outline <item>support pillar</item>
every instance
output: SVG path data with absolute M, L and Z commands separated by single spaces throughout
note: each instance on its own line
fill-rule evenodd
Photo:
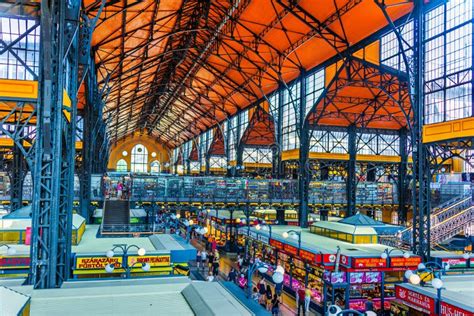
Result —
M 298 124 L 300 140 L 299 163 L 298 181 L 299 185 L 299 223 L 302 228 L 306 228 L 308 225 L 308 193 L 310 177 L 308 167 L 309 143 L 309 127 L 306 121 L 305 113 L 306 113 L 305 109 L 306 101 L 305 103 L 306 90 L 304 70 L 301 73 L 300 98 L 298 108 Z
M 400 140 L 400 156 L 401 160 L 398 166 L 398 177 L 397 181 L 398 205 L 399 205 L 398 212 L 398 225 L 405 225 L 407 220 L 407 184 L 406 182 L 408 158 L 407 141 L 407 129 L 402 129 L 399 134 Z
M 18 145 L 14 144 L 13 151 L 13 163 L 11 175 L 11 211 L 14 211 L 22 207 L 23 185 L 24 176 L 26 175 L 24 162 L 23 155 Z
M 357 148 L 356 139 L 357 141 L 356 126 L 352 125 L 348 127 L 348 143 L 349 159 L 347 163 L 347 177 L 346 181 L 347 199 L 347 206 L 346 215 L 347 217 L 351 216 L 355 214 L 356 196 L 356 160 Z

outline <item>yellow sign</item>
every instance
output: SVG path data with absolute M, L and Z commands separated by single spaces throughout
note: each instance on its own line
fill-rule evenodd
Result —
M 105 266 L 109 264 L 114 264 L 115 268 L 120 268 L 122 265 L 122 257 L 115 257 L 111 258 L 105 257 L 76 257 L 76 269 L 105 269 Z
M 129 255 L 127 264 L 130 266 L 134 264 L 135 262 L 144 263 L 149 263 L 151 267 L 158 267 L 169 266 L 170 264 L 170 255 L 157 255 L 155 256 L 130 256 Z

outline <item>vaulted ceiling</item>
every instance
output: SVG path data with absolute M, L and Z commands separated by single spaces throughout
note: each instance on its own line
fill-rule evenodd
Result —
M 104 94 L 105 106 L 103 113 L 111 140 L 117 140 L 137 130 L 149 133 L 170 147 L 174 147 L 231 116 L 260 98 L 276 89 L 281 81 L 288 82 L 297 77 L 301 71 L 311 69 L 343 51 L 387 25 L 386 19 L 373 0 L 130 0 L 107 0 L 93 33 L 92 46 L 95 58 L 99 87 Z M 412 2 L 404 0 L 385 0 L 389 15 L 394 21 L 412 11 Z M 91 15 L 98 14 L 102 0 L 83 0 L 84 9 Z

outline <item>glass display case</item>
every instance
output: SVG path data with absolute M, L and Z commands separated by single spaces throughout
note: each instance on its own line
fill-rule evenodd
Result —
M 308 199 L 312 203 L 335 204 L 343 204 L 347 203 L 346 192 L 346 183 L 342 181 L 311 181 L 309 185 Z
M 10 180 L 9 176 L 7 172 L 0 172 L 0 200 L 10 200 Z
M 252 200 L 264 200 L 269 199 L 269 182 L 265 180 L 247 180 L 247 199 Z

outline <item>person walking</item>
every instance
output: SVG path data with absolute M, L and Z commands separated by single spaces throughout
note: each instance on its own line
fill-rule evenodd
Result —
M 253 287 L 253 290 L 251 298 L 256 302 L 258 303 L 259 302 L 260 294 L 259 295 L 257 287 Z
M 367 297 L 367 301 L 365 303 L 365 310 L 368 311 L 374 311 L 374 305 L 372 299 L 372 297 Z
M 204 270 L 207 263 L 207 253 L 205 249 L 204 248 L 201 252 L 202 267 L 203 269 Z
M 266 289 L 264 279 L 262 278 L 259 282 L 257 286 L 258 286 L 258 288 L 260 296 L 260 304 L 264 306 L 265 306 Z
M 198 269 L 199 269 L 202 263 L 202 253 L 199 249 L 197 252 L 196 259 L 196 265 Z
M 302 315 L 304 316 L 306 315 L 305 304 L 305 289 L 303 288 L 299 288 L 296 292 L 296 298 L 297 310 L 297 314 L 298 316 Z M 302 312 L 302 314 L 300 314 L 300 309 Z
M 214 261 L 212 265 L 212 269 L 214 277 L 217 279 L 219 272 L 219 260 L 218 258 L 214 258 Z
M 266 291 L 265 295 L 266 299 L 266 309 L 270 311 L 271 311 L 272 301 L 273 295 L 271 287 L 268 283 L 266 286 Z
M 238 280 L 238 284 L 240 288 L 244 290 L 246 289 L 247 281 L 244 274 L 240 274 L 240 276 Z
M 208 282 L 213 282 L 214 280 L 215 279 L 213 274 L 212 271 L 209 271 L 207 279 Z
M 228 281 L 230 281 L 234 283 L 235 283 L 237 276 L 236 270 L 233 268 L 232 267 L 228 275 Z
M 212 251 L 210 253 L 209 251 L 208 258 L 208 268 L 210 272 L 212 269 L 212 265 L 214 261 L 214 255 Z
M 311 298 L 312 294 L 310 289 L 307 286 L 305 289 L 305 309 L 306 313 L 309 313 L 309 310 Z
M 280 297 L 275 293 L 271 302 L 271 309 L 272 315 L 277 316 L 279 315 L 280 311 Z
M 238 269 L 241 270 L 243 266 L 243 257 L 242 255 L 238 255 L 237 260 Z
M 122 199 L 123 186 L 121 182 L 118 182 L 116 189 L 117 189 L 117 199 L 120 199 L 118 200 Z

